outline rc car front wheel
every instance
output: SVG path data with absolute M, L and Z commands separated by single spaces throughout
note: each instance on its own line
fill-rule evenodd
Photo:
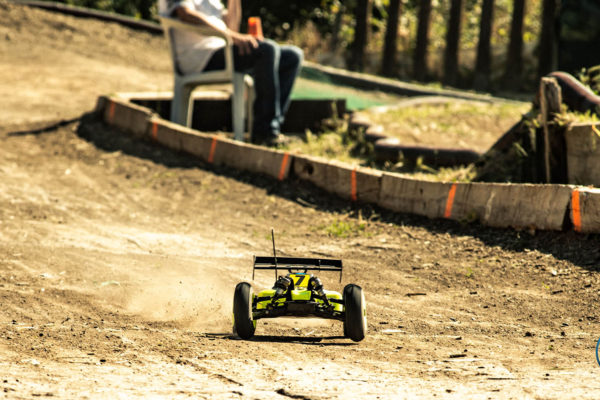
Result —
M 367 329 L 366 308 L 366 304 L 363 291 L 361 287 L 353 284 L 349 284 L 344 288 L 343 297 L 345 309 L 344 335 L 356 342 L 363 340 L 366 334 Z
M 234 332 L 241 338 L 246 340 L 252 338 L 255 332 L 256 323 L 253 319 L 252 312 L 252 301 L 253 295 L 251 285 L 245 282 L 240 282 L 236 287 L 234 293 L 233 311 L 234 317 Z

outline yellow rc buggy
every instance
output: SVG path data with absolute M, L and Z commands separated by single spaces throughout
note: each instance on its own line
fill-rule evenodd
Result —
M 324 289 L 321 280 L 307 271 L 334 271 L 340 273 L 340 283 L 342 276 L 342 260 L 334 259 L 277 257 L 274 250 L 274 256 L 254 256 L 253 279 L 256 270 L 274 270 L 276 280 L 272 289 L 265 289 L 255 295 L 250 284 L 246 282 L 238 283 L 235 289 L 233 305 L 234 333 L 243 339 L 249 339 L 254 336 L 257 320 L 265 318 L 290 317 L 315 317 L 343 321 L 344 336 L 358 342 L 365 338 L 367 327 L 365 298 L 361 287 L 354 284 L 346 285 L 342 294 Z M 278 271 L 288 271 L 287 275 L 278 275 Z

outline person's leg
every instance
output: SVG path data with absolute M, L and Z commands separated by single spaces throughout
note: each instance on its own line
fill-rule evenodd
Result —
M 207 71 L 222 70 L 226 67 L 225 66 L 224 47 L 215 51 L 209 60 L 203 71 Z
M 291 93 L 294 83 L 300 72 L 303 59 L 303 53 L 301 49 L 295 46 L 281 46 L 281 52 L 279 68 L 280 96 L 280 108 L 281 112 L 279 120 L 281 124 L 289 107 L 291 97 Z
M 256 97 L 254 104 L 254 122 L 252 138 L 253 142 L 266 142 L 276 139 L 279 134 L 280 124 L 282 117 L 282 104 L 287 108 L 289 96 L 293 82 L 289 77 L 294 68 L 294 57 L 286 56 L 286 66 L 280 73 L 280 46 L 272 40 L 261 40 L 258 47 L 249 54 L 241 55 L 238 48 L 234 46 L 234 65 L 236 71 L 249 73 L 254 77 Z M 205 70 L 224 69 L 224 49 L 216 52 L 209 62 Z M 283 103 L 280 85 L 280 74 L 286 77 L 286 99 Z
M 281 107 L 280 100 L 281 96 L 279 76 L 278 72 L 280 60 L 280 48 L 278 44 L 269 40 L 259 41 L 258 51 L 259 55 L 256 60 L 252 70 L 252 75 L 254 79 L 256 96 L 254 104 L 254 112 L 253 141 L 258 142 L 272 140 L 276 138 L 280 132 L 280 127 Z
M 238 49 L 234 47 L 234 63 L 236 71 L 251 73 L 254 80 L 254 85 L 256 97 L 254 103 L 254 120 L 252 132 L 252 141 L 256 143 L 268 142 L 277 138 L 279 134 L 280 126 L 281 107 L 280 100 L 281 95 L 279 77 L 280 47 L 276 42 L 269 40 L 261 40 L 257 49 L 254 49 L 252 53 L 248 55 L 240 55 Z

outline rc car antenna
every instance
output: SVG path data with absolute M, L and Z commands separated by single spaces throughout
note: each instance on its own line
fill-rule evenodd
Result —
M 277 260 L 275 243 L 274 236 L 274 230 L 272 227 L 271 231 L 272 235 L 273 251 L 274 260 L 275 268 L 275 279 L 277 279 Z

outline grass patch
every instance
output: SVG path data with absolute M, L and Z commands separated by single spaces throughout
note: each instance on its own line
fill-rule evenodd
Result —
M 473 277 L 473 271 L 471 267 L 468 267 L 465 273 L 465 277 L 468 279 L 474 278 Z
M 589 87 L 595 94 L 600 95 L 600 65 L 592 67 L 587 69 L 583 68 L 578 75 L 578 79 L 585 85 Z
M 386 135 L 399 138 L 403 144 L 420 145 L 430 145 L 449 148 L 457 148 L 472 149 L 483 153 L 504 133 L 513 125 L 520 120 L 522 115 L 529 110 L 530 105 L 526 103 L 491 103 L 454 101 L 446 104 L 425 104 L 413 107 L 400 108 L 381 113 L 377 112 L 366 112 L 371 121 L 384 127 Z
M 389 163 L 377 163 L 374 158 L 373 145 L 362 140 L 360 136 L 348 133 L 344 123 L 340 128 L 323 133 L 317 134 L 307 131 L 304 136 L 292 136 L 289 144 L 282 148 L 293 153 L 306 154 L 344 162 L 352 165 L 368 167 L 386 171 L 409 174 L 414 178 L 433 181 L 454 182 L 470 182 L 476 177 L 476 169 L 473 165 L 436 169 L 419 161 L 414 165 L 400 162 L 395 164 Z
M 476 167 L 472 164 L 465 166 L 449 167 L 445 167 L 437 169 L 426 165 L 418 161 L 415 166 L 405 164 L 401 162 L 393 165 L 386 165 L 383 169 L 388 171 L 409 174 L 413 178 L 423 180 L 442 182 L 464 183 L 473 181 L 477 174 Z
M 293 152 L 333 159 L 349 163 L 355 165 L 365 165 L 369 164 L 369 160 L 356 153 L 355 149 L 357 145 L 356 141 L 352 140 L 345 132 L 335 131 L 330 131 L 318 134 L 307 131 L 303 137 L 294 137 L 285 149 Z
M 585 123 L 599 123 L 600 119 L 597 114 L 588 111 L 584 113 L 579 112 L 575 112 L 563 110 L 563 112 L 555 117 L 559 124 L 563 125 L 567 125 L 572 123 L 576 124 Z
M 341 220 L 335 219 L 331 224 L 321 227 L 320 229 L 325 231 L 329 236 L 340 238 L 347 238 L 366 234 L 367 223 L 360 219 L 358 221 L 352 220 Z

